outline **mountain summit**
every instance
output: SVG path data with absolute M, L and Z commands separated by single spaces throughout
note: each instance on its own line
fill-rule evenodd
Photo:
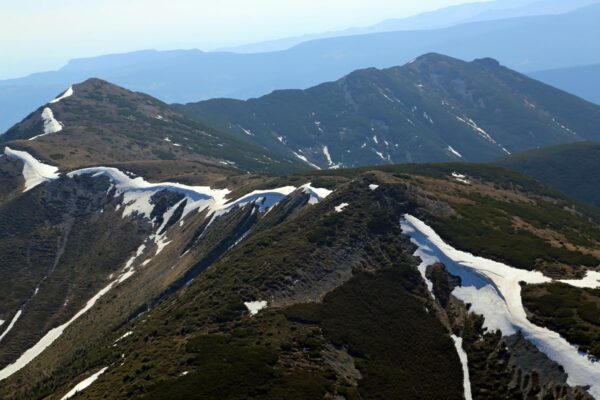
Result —
M 498 61 L 489 58 L 466 62 L 437 54 L 427 54 L 404 66 L 381 70 L 372 68 L 355 72 L 335 82 L 327 83 L 303 91 L 295 90 L 278 91 L 260 98 L 246 101 L 219 99 L 176 107 L 188 116 L 241 136 L 249 135 L 259 144 L 289 156 L 295 156 L 310 164 L 323 168 L 348 167 L 378 164 L 456 160 L 471 161 L 491 160 L 514 152 L 556 144 L 600 139 L 600 107 L 538 82 L 502 66 Z
M 270 157 L 268 150 L 218 131 L 185 117 L 166 104 L 145 94 L 133 92 L 99 79 L 89 79 L 82 83 L 74 85 L 55 99 L 35 111 L 0 137 L 0 141 L 31 152 L 62 167 L 70 169 L 91 165 L 149 160 L 181 160 L 207 163 L 216 166 L 227 166 L 244 170 L 269 171 L 299 169 L 300 163 L 292 158 L 275 160 Z

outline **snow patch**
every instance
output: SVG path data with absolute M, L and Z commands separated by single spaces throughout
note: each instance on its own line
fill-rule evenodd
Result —
M 115 340 L 114 344 L 116 344 L 126 338 L 132 335 L 133 333 L 133 331 L 129 331 L 127 332 L 117 339 Z
M 33 137 L 28 140 L 35 140 L 46 135 L 59 132 L 63 130 L 63 124 L 55 119 L 53 112 L 49 107 L 45 107 L 41 115 L 44 125 L 44 130 L 42 134 Z
M 56 98 L 50 101 L 49 103 L 54 104 L 59 102 L 73 95 L 74 91 L 72 86 L 70 86 L 63 94 Z
M 370 190 L 373 191 L 374 191 L 379 188 L 379 185 L 374 184 L 370 184 L 369 187 Z
M 320 170 L 321 168 L 316 165 L 308 160 L 306 157 L 296 152 L 292 151 L 295 156 L 299 159 L 303 161 L 316 169 Z
M 466 176 L 462 174 L 455 172 L 453 172 L 452 175 L 453 178 L 457 181 L 464 184 L 469 185 L 471 184 L 470 180 L 468 180 Z
M 453 341 L 457 351 L 460 360 L 462 365 L 463 375 L 463 380 L 464 392 L 465 400 L 472 400 L 472 395 L 468 364 L 468 359 L 467 355 L 462 346 L 463 340 L 462 338 L 455 335 L 450 335 Z
M 60 400 L 66 400 L 73 397 L 84 390 L 90 386 L 104 373 L 105 373 L 108 367 L 104 367 L 104 368 L 87 378 L 79 383 L 64 396 Z
M 59 179 L 58 168 L 50 165 L 44 164 L 37 160 L 27 152 L 21 151 L 13 150 L 7 146 L 4 152 L 6 156 L 12 159 L 16 159 L 22 161 L 24 164 L 22 173 L 25 180 L 25 185 L 24 192 L 26 192 L 41 184 L 51 180 Z
M 600 288 L 600 272 L 592 271 L 588 271 L 586 277 L 580 280 L 561 280 L 560 282 L 568 284 L 575 287 L 582 288 L 588 288 L 593 289 Z
M 301 188 L 304 192 L 310 196 L 309 200 L 309 204 L 316 204 L 318 203 L 330 195 L 333 191 L 323 188 L 316 188 L 311 185 L 311 183 L 302 186 Z
M 254 136 L 254 135 L 251 131 L 244 128 L 240 125 L 237 126 L 246 134 L 250 136 Z
M 329 151 L 328 146 L 323 146 L 322 150 L 325 157 L 329 165 L 329 168 L 332 169 L 338 169 L 340 168 L 340 164 L 335 164 L 332 159 Z
M 345 208 L 349 206 L 349 204 L 347 203 L 343 203 L 335 207 L 335 210 L 337 213 L 341 213 Z
M 22 313 L 22 310 L 18 310 L 6 329 L 0 336 L 0 343 L 4 337 L 11 331 L 17 321 L 20 317 Z M 1 326 L 5 321 L 2 321 L 2 322 Z
M 319 121 L 314 121 L 315 126 L 316 126 L 319 131 L 319 132 L 324 133 L 324 131 L 321 126 L 321 122 Z
M 244 303 L 248 310 L 251 316 L 257 315 L 259 311 L 260 311 L 266 308 L 268 304 L 267 301 L 254 301 L 252 302 L 246 302 Z
M 447 150 L 452 154 L 460 158 L 463 158 L 463 156 L 451 146 L 448 146 Z
M 435 124 L 435 123 L 431 117 L 426 113 L 428 112 L 423 112 L 423 118 L 431 124 Z
M 440 261 L 444 264 L 450 273 L 461 278 L 463 286 L 455 288 L 452 294 L 461 300 L 472 305 L 470 310 L 484 317 L 484 327 L 489 331 L 500 330 L 505 337 L 519 332 L 552 360 L 563 366 L 568 376 L 567 383 L 572 386 L 590 386 L 590 394 L 596 398 L 600 398 L 600 363 L 595 363 L 555 332 L 535 325 L 528 320 L 522 301 L 520 281 L 530 284 L 547 283 L 553 281 L 540 272 L 517 269 L 502 263 L 476 256 L 456 249 L 444 242 L 434 230 L 419 219 L 407 214 L 401 222 L 403 232 L 411 237 L 412 242 L 419 247 L 415 253 L 422 261 L 418 268 L 430 289 L 432 286 L 425 276 L 426 267 Z
M 385 160 L 389 160 L 389 156 L 387 159 L 382 152 L 376 151 L 378 150 L 373 149 L 373 151 L 377 154 L 380 159 Z
M 115 196 L 123 195 L 122 217 L 128 217 L 136 214 L 149 218 L 155 205 L 151 203 L 151 198 L 157 193 L 164 190 L 183 194 L 187 201 L 181 219 L 193 210 L 200 212 L 206 209 L 219 210 L 226 202 L 226 196 L 231 192 L 226 189 L 214 189 L 203 186 L 189 186 L 177 183 L 152 183 L 145 181 L 142 177 L 133 178 L 115 168 L 95 167 L 75 171 L 68 174 L 69 178 L 84 175 L 89 175 L 93 177 L 106 176 L 111 180 L 115 188 Z

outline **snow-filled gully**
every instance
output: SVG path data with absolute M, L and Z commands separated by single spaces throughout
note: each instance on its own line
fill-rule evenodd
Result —
M 57 340 L 69 326 L 86 313 L 106 294 L 135 274 L 134 265 L 140 264 L 141 258 L 148 258 L 142 265 L 149 261 L 147 250 L 154 245 L 157 249 L 155 256 L 171 243 L 166 237 L 169 232 L 161 232 L 177 208 L 186 201 L 183 212 L 179 219 L 183 220 L 191 212 L 199 213 L 208 210 L 207 217 L 211 221 L 237 208 L 254 203 L 260 213 L 267 212 L 286 197 L 299 189 L 309 197 L 308 204 L 316 204 L 332 193 L 328 189 L 315 188 L 309 183 L 300 187 L 289 186 L 275 189 L 254 191 L 236 200 L 228 200 L 229 190 L 198 186 L 189 186 L 176 183 L 150 183 L 140 177 L 133 178 L 116 168 L 97 167 L 78 170 L 66 175 L 71 179 L 85 175 L 96 177 L 108 177 L 113 185 L 106 195 L 112 193 L 114 197 L 122 196 L 121 202 L 117 209 L 124 218 L 135 215 L 149 218 L 154 208 L 151 199 L 157 193 L 165 190 L 182 194 L 184 198 L 164 213 L 164 222 L 145 241 L 125 264 L 119 274 L 109 276 L 109 283 L 91 298 L 81 310 L 65 323 L 49 331 L 33 346 L 27 350 L 13 363 L 0 370 L 0 382 L 23 368 Z M 41 163 L 26 152 L 14 151 L 6 147 L 5 152 L 8 157 L 22 161 L 24 165 L 23 174 L 26 181 L 26 191 L 36 186 L 59 178 L 58 169 Z M 4 333 L 11 329 L 17 317 Z
M 519 332 L 552 360 L 563 366 L 568 376 L 567 384 L 574 386 L 590 386 L 589 392 L 595 399 L 600 399 L 600 364 L 593 361 L 555 332 L 535 325 L 528 320 L 522 301 L 520 282 L 536 284 L 553 281 L 540 272 L 523 270 L 511 267 L 502 263 L 476 256 L 456 249 L 444 242 L 434 230 L 416 217 L 406 214 L 401 223 L 403 232 L 410 236 L 412 242 L 419 247 L 414 254 L 421 259 L 419 270 L 431 290 L 432 285 L 425 276 L 425 271 L 428 266 L 438 262 L 444 264 L 450 273 L 461 278 L 463 286 L 455 288 L 452 294 L 459 299 L 472 305 L 470 310 L 485 317 L 484 327 L 491 331 L 500 330 L 505 337 Z M 565 283 L 581 287 L 599 287 L 598 276 L 592 274 L 580 281 L 565 281 Z

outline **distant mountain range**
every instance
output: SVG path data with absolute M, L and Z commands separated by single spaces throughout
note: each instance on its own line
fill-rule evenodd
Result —
M 447 7 L 437 10 L 399 19 L 389 19 L 369 27 L 355 28 L 318 34 L 313 34 L 249 44 L 239 46 L 222 48 L 221 51 L 228 51 L 240 53 L 255 53 L 285 50 L 304 42 L 335 37 L 357 35 L 396 31 L 437 29 L 450 27 L 458 24 L 537 15 L 548 15 L 566 13 L 599 2 L 598 0 L 497 0 L 474 2 Z
M 600 105 L 600 64 L 594 64 L 596 65 L 579 66 L 529 73 L 530 76 L 543 82 L 574 94 Z
M 600 107 L 548 86 L 502 66 L 493 59 L 481 59 L 469 63 L 437 54 L 427 54 L 404 66 L 382 70 L 370 69 L 355 72 L 335 82 L 327 83 L 305 90 L 278 91 L 263 97 L 246 101 L 221 99 L 176 106 L 177 110 L 189 117 L 241 138 L 249 138 L 257 144 L 285 157 L 297 157 L 307 163 L 324 169 L 413 162 L 452 161 L 485 161 L 528 149 L 586 140 L 600 140 Z
M 0 82 L 0 130 L 6 129 L 73 83 L 96 77 L 110 81 L 132 90 L 145 92 L 166 102 L 182 103 L 218 97 L 247 98 L 264 95 L 276 89 L 295 88 L 307 88 L 325 81 L 335 80 L 357 69 L 372 67 L 385 68 L 403 64 L 424 53 L 439 52 L 463 59 L 471 59 L 491 56 L 520 71 L 536 71 L 580 65 L 600 63 L 600 42 L 592 39 L 600 36 L 600 5 L 596 4 L 566 14 L 524 17 L 469 23 L 437 30 L 404 31 L 342 37 L 306 42 L 286 51 L 257 54 L 205 53 L 196 50 L 159 52 L 147 51 L 72 61 L 59 71 L 35 74 L 25 78 Z

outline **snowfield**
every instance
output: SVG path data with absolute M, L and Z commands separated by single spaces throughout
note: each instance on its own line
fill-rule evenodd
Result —
M 58 168 L 50 165 L 44 164 L 37 160 L 27 152 L 21 151 L 13 150 L 7 146 L 4 151 L 6 156 L 15 160 L 20 160 L 24 164 L 22 173 L 25 180 L 25 184 L 24 193 L 43 183 L 52 180 L 59 179 Z
M 535 284 L 551 282 L 550 278 L 544 276 L 541 272 L 521 270 L 495 261 L 476 256 L 456 249 L 444 242 L 434 230 L 419 219 L 407 214 L 401 222 L 403 232 L 411 237 L 412 242 L 419 247 L 413 255 L 420 257 L 422 261 L 419 270 L 431 290 L 432 284 L 424 277 L 427 266 L 439 262 L 443 263 L 451 274 L 458 276 L 462 279 L 462 287 L 458 287 L 451 293 L 457 298 L 472 305 L 470 311 L 485 317 L 484 327 L 491 331 L 500 330 L 505 337 L 519 332 L 548 357 L 562 366 L 568 375 L 568 384 L 574 386 L 590 386 L 589 392 L 595 399 L 600 399 L 600 363 L 595 363 L 555 332 L 535 325 L 528 320 L 522 302 L 520 281 Z M 576 286 L 579 281 L 570 282 Z

